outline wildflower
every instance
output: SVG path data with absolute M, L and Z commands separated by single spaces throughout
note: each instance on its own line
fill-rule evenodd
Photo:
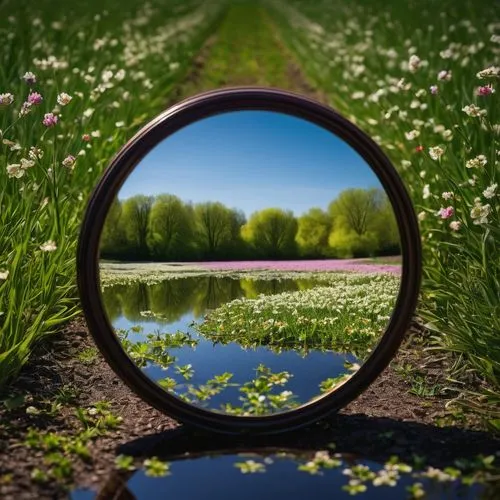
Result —
M 442 194 L 442 198 L 446 200 L 452 199 L 453 197 L 453 192 L 443 192 Z
M 39 148 L 32 146 L 29 151 L 28 156 L 29 154 L 30 159 L 34 160 L 41 159 L 43 156 L 43 151 Z
M 26 409 L 26 413 L 34 415 L 39 413 L 39 411 L 36 407 L 32 406 L 28 406 Z
M 365 92 L 361 91 L 355 91 L 351 96 L 352 99 L 354 100 L 363 99 L 365 96 L 366 95 Z
M 453 231 L 457 231 L 459 230 L 461 226 L 461 222 L 459 221 L 453 221 L 451 222 L 450 222 L 449 226 Z
M 9 93 L 2 93 L 4 94 L 0 94 L 0 105 L 10 105 L 14 101 L 14 97 L 13 94 Z
M 32 85 L 36 83 L 36 77 L 34 73 L 30 72 L 26 72 L 23 76 L 22 78 L 28 85 Z
M 46 113 L 42 122 L 46 127 L 52 127 L 56 125 L 58 121 L 58 117 L 52 113 Z
M 72 100 L 72 96 L 64 92 L 61 92 L 57 97 L 57 101 L 59 105 L 64 106 L 68 104 Z
M 462 110 L 464 112 L 469 116 L 473 117 L 486 115 L 487 111 L 478 107 L 477 105 L 472 104 L 464 107 Z
M 56 250 L 57 248 L 56 243 L 52 240 L 48 240 L 40 246 L 40 249 L 45 252 L 51 252 Z
M 23 158 L 20 160 L 21 164 L 21 168 L 25 170 L 34 166 L 35 165 L 35 161 Z
M 19 112 L 19 116 L 21 116 L 21 117 L 26 115 L 31 111 L 32 105 L 30 102 L 27 101 L 23 103 Z
M 125 122 L 123 121 L 119 121 L 115 123 L 115 126 L 118 128 L 124 127 L 125 126 Z
M 423 199 L 426 199 L 430 197 L 431 193 L 430 194 L 430 189 L 428 184 L 426 184 L 423 189 Z
M 450 81 L 452 77 L 452 72 L 448 70 L 443 70 L 439 72 L 437 76 L 438 80 L 443 81 Z
M 487 164 L 487 160 L 485 156 L 486 155 L 479 155 L 474 158 L 467 161 L 466 164 L 466 168 L 477 168 L 485 166 Z
M 417 71 L 421 64 L 421 59 L 417 56 L 414 54 L 412 55 L 411 55 L 408 63 L 409 71 L 413 73 Z
M 432 85 L 429 89 L 432 95 L 434 95 L 438 94 L 438 86 L 434 85 Z
M 489 204 L 483 205 L 481 204 L 481 200 L 476 197 L 474 206 L 471 210 L 470 215 L 473 220 L 475 225 L 484 224 L 488 223 L 488 216 L 491 210 L 491 206 Z
M 476 74 L 477 78 L 481 79 L 491 77 L 495 77 L 500 75 L 500 67 L 491 66 L 481 71 Z
M 447 141 L 451 141 L 453 138 L 453 132 L 449 129 L 447 129 L 443 131 L 442 134 L 443 139 Z
M 418 145 L 417 147 L 416 145 L 415 151 L 418 152 L 422 152 L 424 148 L 422 145 Z
M 481 96 L 487 96 L 492 94 L 496 91 L 494 89 L 491 85 L 486 85 L 488 86 L 481 86 L 476 89 L 476 95 Z
M 96 130 L 91 132 L 91 136 L 95 138 L 99 138 L 101 135 L 101 134 L 99 130 Z
M 495 192 L 498 186 L 498 184 L 496 183 L 491 185 L 483 191 L 483 196 L 488 199 L 495 197 Z
M 70 155 L 68 155 L 62 162 L 62 164 L 64 167 L 73 169 L 76 159 L 74 156 Z
M 82 140 L 86 142 L 90 142 L 91 138 L 90 134 L 83 134 L 82 136 Z
M 22 169 L 20 164 L 11 164 L 6 166 L 7 173 L 9 177 L 21 178 L 24 174 L 25 173 L 24 169 Z
M 421 211 L 418 215 L 418 220 L 420 221 L 424 221 L 426 219 L 427 215 L 428 214 L 424 211 Z
M 453 216 L 454 214 L 454 208 L 451 206 L 447 206 L 449 207 L 443 208 L 443 207 L 439 210 L 438 215 L 443 219 L 447 219 Z
M 408 132 L 405 132 L 405 136 L 407 140 L 412 140 L 416 138 L 420 135 L 420 133 L 419 131 L 414 129 Z
M 444 149 L 443 148 L 439 146 L 437 146 L 429 148 L 429 153 L 430 157 L 434 160 L 438 160 L 444 153 Z
M 28 95 L 27 102 L 31 105 L 37 105 L 41 103 L 43 99 L 42 95 L 37 92 L 33 92 Z
M 92 108 L 88 108 L 83 112 L 83 116 L 86 118 L 88 118 L 94 113 L 94 109 Z
M 0 280 L 4 280 L 3 281 L 7 279 L 9 275 L 9 271 L 0 271 Z

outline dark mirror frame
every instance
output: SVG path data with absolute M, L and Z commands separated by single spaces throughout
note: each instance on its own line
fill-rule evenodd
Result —
M 141 398 L 154 407 L 180 422 L 227 434 L 249 433 L 267 434 L 287 431 L 310 424 L 340 410 L 364 391 L 388 365 L 398 349 L 411 322 L 418 298 L 421 278 L 421 243 L 417 220 L 410 197 L 394 167 L 378 145 L 356 126 L 332 109 L 318 102 L 300 95 L 276 89 L 253 87 L 216 90 L 189 98 L 171 107 L 142 128 L 114 157 L 91 195 L 81 228 L 77 258 L 77 278 L 82 307 L 90 331 L 98 348 L 117 375 Z M 227 112 L 243 110 L 259 110 L 283 113 L 307 120 L 331 132 L 349 144 L 367 163 L 378 177 L 392 204 L 398 224 L 403 262 L 400 288 L 395 309 L 384 334 L 370 356 L 348 381 L 332 391 L 289 411 L 263 416 L 241 416 L 219 413 L 194 406 L 167 392 L 144 374 L 132 361 L 122 347 L 106 314 L 101 295 L 99 272 L 99 245 L 101 232 L 109 209 L 123 183 L 134 168 L 157 144 L 185 126 L 204 118 Z

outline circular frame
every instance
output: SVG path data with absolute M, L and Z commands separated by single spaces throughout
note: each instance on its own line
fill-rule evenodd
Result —
M 112 160 L 92 194 L 83 220 L 78 244 L 77 265 L 77 277 L 81 303 L 88 327 L 99 349 L 113 370 L 136 394 L 149 404 L 180 422 L 227 434 L 250 433 L 265 434 L 289 431 L 321 419 L 339 410 L 361 394 L 385 369 L 397 351 L 411 322 L 418 298 L 421 276 L 421 243 L 417 219 L 407 190 L 392 164 L 377 144 L 356 126 L 332 109 L 310 98 L 277 89 L 253 87 L 223 89 L 204 93 L 185 100 L 173 106 L 150 122 L 131 138 Z M 280 112 L 307 120 L 328 130 L 354 148 L 375 172 L 386 192 L 394 209 L 400 236 L 403 260 L 401 283 L 394 311 L 384 334 L 370 356 L 348 381 L 332 391 L 316 398 L 293 410 L 264 416 L 240 416 L 218 413 L 194 406 L 167 392 L 148 377 L 137 367 L 122 348 L 104 309 L 101 297 L 98 260 L 100 235 L 109 209 L 117 193 L 127 177 L 144 156 L 161 141 L 182 128 L 198 120 L 222 113 L 243 110 L 256 110 Z

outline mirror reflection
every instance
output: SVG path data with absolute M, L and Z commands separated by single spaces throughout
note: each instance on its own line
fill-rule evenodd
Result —
M 108 214 L 100 241 L 100 276 L 103 300 L 111 323 L 129 357 L 161 387 L 188 402 L 210 410 L 238 415 L 263 415 L 293 409 L 345 383 L 365 361 L 387 327 L 399 291 L 401 268 L 399 236 L 393 209 L 376 175 L 358 153 L 332 133 L 295 116 L 265 111 L 237 111 L 209 117 L 185 127 L 163 141 L 141 160 L 122 186 Z

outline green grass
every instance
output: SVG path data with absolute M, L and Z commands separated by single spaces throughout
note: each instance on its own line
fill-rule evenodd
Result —
M 389 156 L 404 179 L 419 215 L 424 253 L 424 279 L 418 315 L 425 319 L 432 334 L 430 341 L 435 348 L 454 353 L 457 362 L 454 369 L 456 377 L 473 369 L 480 383 L 489 385 L 488 396 L 491 410 L 498 409 L 500 397 L 500 220 L 498 152 L 499 148 L 499 120 L 498 91 L 486 96 L 477 95 L 477 87 L 491 85 L 497 90 L 498 77 L 480 78 L 477 74 L 498 60 L 499 11 L 489 2 L 384 2 L 373 0 L 369 3 L 355 2 L 293 0 L 289 2 L 272 1 L 272 10 L 284 38 L 299 60 L 308 77 L 322 89 L 329 103 L 357 124 L 377 141 Z M 467 162 L 483 154 L 487 163 L 477 168 L 467 168 Z M 470 116 L 465 112 L 471 103 L 486 111 L 482 116 Z M 415 71 L 408 71 L 411 55 L 419 57 Z M 437 76 L 444 71 L 451 71 L 449 79 Z M 451 206 L 443 218 L 438 211 Z M 430 92 L 435 84 L 437 93 Z
M 192 58 L 218 20 L 221 2 L 182 1 L 152 2 L 146 8 L 137 0 L 89 2 L 84 5 L 58 9 L 56 3 L 45 0 L 35 6 L 24 1 L 0 5 L 0 38 L 3 48 L 0 58 L 0 92 L 14 95 L 13 103 L 0 106 L 0 207 L 0 389 L 15 376 L 27 360 L 34 345 L 79 313 L 75 277 L 75 256 L 79 227 L 86 201 L 98 177 L 112 157 L 140 126 L 160 112 L 173 89 L 190 68 Z M 30 107 L 28 114 L 19 117 L 19 112 L 30 91 L 36 91 L 44 97 L 42 103 Z M 49 129 L 41 123 L 45 115 L 52 112 L 59 116 L 57 124 Z M 73 97 L 65 106 L 58 104 L 57 97 L 62 91 Z M 37 83 L 29 84 L 21 78 L 28 71 L 35 73 Z M 77 159 L 72 167 L 64 167 L 61 162 L 70 155 Z M 90 141 L 82 139 L 86 133 Z M 32 148 L 39 148 L 37 155 Z

